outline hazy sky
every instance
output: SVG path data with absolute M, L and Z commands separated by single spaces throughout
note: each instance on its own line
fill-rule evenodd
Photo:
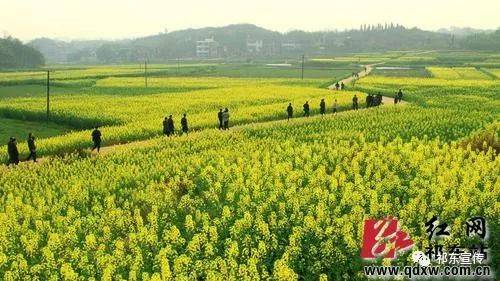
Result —
M 288 31 L 293 29 L 314 30 L 326 30 L 356 28 L 362 23 L 379 23 L 390 22 L 399 23 L 409 27 L 417 26 L 424 29 L 433 30 L 442 27 L 456 26 L 494 29 L 500 26 L 500 0 L 421 0 L 417 1 L 399 0 L 312 0 L 306 1 L 284 0 L 145 0 L 138 1 L 120 0 L 0 0 L 0 32 L 9 34 L 24 40 L 45 36 L 67 39 L 84 38 L 121 38 L 155 34 L 166 29 L 170 31 L 191 27 L 220 26 L 235 23 L 251 23 L 277 31 Z

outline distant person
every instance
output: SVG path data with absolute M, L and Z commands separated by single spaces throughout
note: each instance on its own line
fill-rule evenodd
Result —
M 326 104 L 324 100 L 325 99 L 321 99 L 320 106 L 320 114 L 323 115 L 326 113 Z
M 336 90 L 339 90 L 340 85 L 339 82 L 336 82 L 335 86 Z
M 344 85 L 343 80 L 340 84 L 340 90 L 344 90 L 345 88 L 345 83 Z
M 403 97 L 403 93 L 401 89 L 400 88 L 397 94 L 398 96 L 398 102 L 401 102 Z
M 100 131 L 98 126 L 97 125 L 91 135 L 92 136 L 92 140 L 94 144 L 94 145 L 91 151 L 94 151 L 96 148 L 98 153 L 100 151 L 101 143 L 101 137 L 102 135 Z
M 35 162 L 37 162 L 36 155 L 36 151 L 35 138 L 32 133 L 29 133 L 27 141 L 28 147 L 30 153 L 26 161 L 28 161 L 31 159 Z
M 169 115 L 169 118 L 167 120 L 167 136 L 170 136 L 174 134 L 175 130 L 174 122 L 173 117 L 172 115 Z
M 230 116 L 228 108 L 225 108 L 225 109 L 222 115 L 223 123 L 224 126 L 223 127 L 224 130 L 228 130 L 229 128 L 229 120 Z
M 288 119 L 289 121 L 292 117 L 293 119 L 293 108 L 291 103 L 290 102 L 287 108 L 287 111 Z
M 382 103 L 382 99 L 383 99 L 381 94 L 379 92 L 376 97 L 377 102 L 377 106 L 381 105 Z
M 9 165 L 11 165 L 11 164 L 15 165 L 19 164 L 19 154 L 17 146 L 17 142 L 15 138 L 13 137 L 11 137 L 8 143 L 8 149 L 9 161 Z
M 308 103 L 308 101 L 306 101 L 306 102 L 303 106 L 304 115 L 305 117 L 309 117 L 310 113 L 310 107 Z
M 220 130 L 224 129 L 223 128 L 223 110 L 222 107 L 218 113 L 219 129 Z
M 165 117 L 163 121 L 163 133 L 164 135 L 168 135 L 168 117 Z
M 397 91 L 394 96 L 394 104 L 397 104 L 398 102 L 398 96 Z
M 373 103 L 373 98 L 372 94 L 368 94 L 366 97 L 366 105 L 367 109 L 368 107 L 372 107 Z
M 337 113 L 337 109 L 338 105 L 337 99 L 335 99 L 333 106 L 333 113 Z
M 353 108 L 354 110 L 358 110 L 358 99 L 357 95 L 354 95 L 353 100 L 352 98 L 353 104 Z
M 188 131 L 188 123 L 187 119 L 186 114 L 184 114 L 181 120 L 181 123 L 182 133 L 186 133 L 187 135 Z

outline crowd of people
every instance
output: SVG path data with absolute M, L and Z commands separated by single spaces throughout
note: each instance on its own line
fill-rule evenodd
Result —
M 173 117 L 172 115 L 169 115 L 169 118 L 165 117 L 163 123 L 163 131 L 164 135 L 169 136 L 174 135 L 175 133 L 175 127 Z M 188 132 L 188 127 L 187 114 L 183 114 L 183 116 L 181 119 L 181 135 L 185 133 L 186 135 Z
M 8 143 L 9 164 L 16 165 L 20 162 L 16 139 L 12 136 Z M 219 130 L 229 130 L 229 120 L 230 116 L 228 108 L 223 109 L 221 107 L 217 115 Z M 167 136 L 171 136 L 175 134 L 175 126 L 172 114 L 164 118 L 163 125 L 163 134 Z M 29 155 L 26 161 L 32 160 L 37 163 L 37 160 L 35 138 L 33 134 L 29 133 L 27 140 Z M 98 153 L 100 151 L 102 140 L 102 134 L 97 125 L 91 134 L 93 145 L 91 151 L 97 150 Z M 369 94 L 366 98 L 366 107 L 370 107 L 377 106 L 382 104 L 382 96 L 379 92 L 377 95 Z M 181 129 L 180 134 L 187 134 L 189 129 L 188 125 L 187 114 L 184 114 L 180 121 L 181 125 Z M 306 101 L 303 105 L 303 117 L 310 117 L 310 108 L 309 101 Z M 319 104 L 320 114 L 323 115 L 327 112 L 326 100 L 322 98 Z M 287 115 L 287 119 L 290 120 L 294 115 L 294 110 L 291 102 L 289 103 L 286 109 Z M 394 95 L 394 102 L 395 104 L 402 101 L 403 93 L 401 89 Z M 352 110 L 358 110 L 359 106 L 357 94 L 355 94 L 352 99 Z M 335 99 L 332 106 L 332 113 L 338 113 L 338 104 L 337 99 Z M 336 83 L 342 90 L 343 84 Z
M 379 93 L 375 95 L 376 94 L 369 94 L 367 95 L 366 100 L 366 107 L 371 107 L 378 106 L 382 104 L 382 95 Z

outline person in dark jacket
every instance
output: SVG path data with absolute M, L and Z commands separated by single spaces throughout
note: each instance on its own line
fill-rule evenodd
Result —
M 287 111 L 288 119 L 289 121 L 292 117 L 293 119 L 293 108 L 291 103 L 290 102 L 287 108 Z
M 368 94 L 366 97 L 366 107 L 372 107 L 373 103 L 373 98 L 372 94 Z
M 381 105 L 382 103 L 382 99 L 383 99 L 381 94 L 379 92 L 376 97 L 377 102 L 377 106 Z
M 187 119 L 186 114 L 184 114 L 181 120 L 182 133 L 186 133 L 187 135 L 188 131 L 188 123 Z
M 340 83 L 340 90 L 344 90 L 345 89 L 345 85 L 343 81 Z
M 34 162 L 37 162 L 36 157 L 36 151 L 35 138 L 32 133 L 29 133 L 27 141 L 28 147 L 30 153 L 26 161 L 28 161 L 31 159 L 33 159 Z
M 166 135 L 168 134 L 168 119 L 169 118 L 165 117 L 162 124 L 163 124 L 163 134 Z
M 14 164 L 12 165 L 17 165 L 19 162 L 19 152 L 18 152 L 16 139 L 13 137 L 11 137 L 8 143 L 8 149 L 9 161 L 9 165 Z
M 310 113 L 310 107 L 308 103 L 308 101 L 306 101 L 306 102 L 303 106 L 304 116 L 309 117 Z
M 401 102 L 403 97 L 403 93 L 401 89 L 399 89 L 397 96 L 398 94 L 398 102 Z
M 320 114 L 323 115 L 326 113 L 326 104 L 324 100 L 325 99 L 321 99 L 320 106 Z
M 228 130 L 229 128 L 229 120 L 230 116 L 228 108 L 225 108 L 225 109 L 222 115 L 223 124 L 223 128 L 224 130 Z
M 221 107 L 220 110 L 218 113 L 219 129 L 222 130 L 223 128 L 223 110 Z
M 358 98 L 355 94 L 352 100 L 353 102 L 353 108 L 354 110 L 358 110 Z
M 91 135 L 92 136 L 92 140 L 94 145 L 91 151 L 94 151 L 96 148 L 98 153 L 100 151 L 101 143 L 101 137 L 102 135 L 100 131 L 98 126 L 97 125 Z
M 172 115 L 169 115 L 169 118 L 167 120 L 167 136 L 173 135 L 175 130 L 175 128 L 173 119 Z
M 335 86 L 336 90 L 339 90 L 340 86 L 339 82 L 336 82 Z
M 397 104 L 398 102 L 398 95 L 399 94 L 395 93 L 394 98 L 394 104 Z

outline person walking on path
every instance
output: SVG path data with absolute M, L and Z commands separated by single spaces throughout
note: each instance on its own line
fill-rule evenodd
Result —
M 320 114 L 323 115 L 326 113 L 326 104 L 324 99 L 321 99 L 320 106 Z
M 173 117 L 172 115 L 169 115 L 169 118 L 167 120 L 167 136 L 170 136 L 174 134 L 175 129 Z
M 165 117 L 163 121 L 163 133 L 164 135 L 168 135 L 168 117 Z
M 340 90 L 344 90 L 345 89 L 345 85 L 343 81 L 340 83 Z
M 376 105 L 378 106 L 382 105 L 382 101 L 383 99 L 381 93 L 378 93 L 376 96 Z
M 287 116 L 288 116 L 287 120 L 291 120 L 289 119 L 293 118 L 293 108 L 291 103 L 290 102 L 287 108 Z
M 403 94 L 402 89 L 399 89 L 398 93 L 397 94 L 398 98 L 398 102 L 401 102 L 403 97 Z
M 367 108 L 372 106 L 373 103 L 373 99 L 372 94 L 368 94 L 366 97 L 366 106 Z
M 9 165 L 18 165 L 19 163 L 19 152 L 17 146 L 17 142 L 15 138 L 13 137 L 11 137 L 9 141 L 7 146 L 8 148 L 9 161 Z
M 310 107 L 308 103 L 308 101 L 306 101 L 306 102 L 303 106 L 304 115 L 305 117 L 309 117 L 310 113 Z
M 398 102 L 398 96 L 397 92 L 394 96 L 394 104 L 397 104 Z
M 27 142 L 29 151 L 30 153 L 26 161 L 28 161 L 31 159 L 35 162 L 37 162 L 36 155 L 36 151 L 35 138 L 31 132 L 30 132 L 28 136 Z
M 337 113 L 337 109 L 338 105 L 337 100 L 336 98 L 333 105 L 333 113 Z
M 339 90 L 340 84 L 339 86 L 339 82 L 336 82 L 335 86 L 336 90 Z
M 187 119 L 186 114 L 184 114 L 181 120 L 182 133 L 186 133 L 187 135 L 188 131 L 188 123 Z
M 96 148 L 98 153 L 100 151 L 101 143 L 101 137 L 102 135 L 100 131 L 98 126 L 97 125 L 91 135 L 92 136 L 92 140 L 94 145 L 91 151 L 94 151 Z
M 353 100 L 352 98 L 353 104 L 353 108 L 354 110 L 358 110 L 358 99 L 357 95 L 354 95 Z
M 223 128 L 223 110 L 221 107 L 220 110 L 218 113 L 219 129 L 220 130 L 224 129 Z
M 225 108 L 225 109 L 222 115 L 223 124 L 223 128 L 224 130 L 228 130 L 229 128 L 229 120 L 230 116 L 228 108 Z

